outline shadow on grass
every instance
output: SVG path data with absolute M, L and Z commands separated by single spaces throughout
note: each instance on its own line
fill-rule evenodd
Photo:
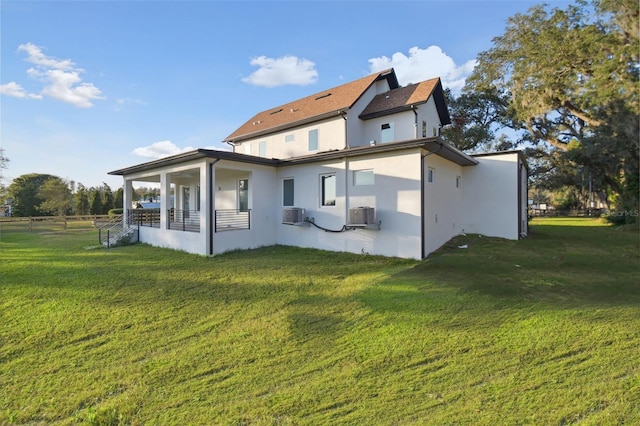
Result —
M 414 267 L 396 274 L 385 282 L 365 290 L 361 296 L 368 305 L 380 310 L 453 309 L 464 303 L 489 303 L 497 307 L 504 306 L 541 304 L 557 308 L 569 308 L 588 305 L 595 306 L 640 304 L 640 268 L 637 231 L 620 231 L 608 226 L 586 226 L 583 222 L 580 227 L 568 225 L 550 226 L 543 225 L 533 226 L 527 239 L 515 241 L 471 235 L 457 236 L 435 253 Z

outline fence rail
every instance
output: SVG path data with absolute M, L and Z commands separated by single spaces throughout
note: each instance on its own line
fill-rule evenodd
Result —
M 250 229 L 250 216 L 251 210 L 238 210 L 231 209 L 227 210 L 215 210 L 215 232 L 218 232 L 234 230 Z
M 136 209 L 130 210 L 131 214 L 129 216 L 129 224 L 132 225 L 136 224 L 140 226 L 149 227 L 160 228 L 160 208 L 152 208 L 150 209 Z
M 200 232 L 200 212 L 192 210 L 179 210 L 171 209 L 167 211 L 168 225 L 169 229 L 179 230 L 191 232 Z
M 71 216 L 43 216 L 21 217 L 7 216 L 9 217 L 0 217 L 0 229 L 4 231 L 16 230 L 17 231 L 49 231 L 84 230 L 97 228 L 113 219 L 116 216 L 102 215 L 76 215 Z

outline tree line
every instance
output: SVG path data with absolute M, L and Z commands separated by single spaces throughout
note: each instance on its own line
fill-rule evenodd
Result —
M 19 176 L 13 180 L 0 197 L 0 201 L 11 203 L 11 216 L 24 217 L 40 216 L 91 215 L 107 215 L 115 209 L 122 209 L 124 192 L 122 187 L 114 190 L 106 183 L 93 187 L 87 187 L 80 183 L 69 181 L 53 175 L 32 173 Z M 157 197 L 159 191 L 155 188 L 141 187 L 133 190 L 133 200 L 152 201 Z M 3 157 L 6 163 L 7 158 Z

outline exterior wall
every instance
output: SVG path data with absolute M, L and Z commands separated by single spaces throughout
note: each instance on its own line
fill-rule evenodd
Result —
M 383 124 L 392 123 L 394 131 L 393 141 L 397 141 L 410 140 L 423 137 L 422 126 L 423 120 L 426 124 L 425 127 L 426 133 L 424 137 L 437 136 L 441 125 L 434 99 L 431 96 L 425 104 L 418 105 L 414 112 L 410 110 L 371 119 L 364 121 L 356 117 L 362 110 L 357 111 L 355 115 L 356 120 L 351 119 L 352 116 L 350 112 L 348 123 L 349 127 L 348 133 L 349 137 L 349 145 L 352 147 L 369 145 L 372 140 L 377 144 L 382 143 L 381 132 L 381 127 Z
M 393 114 L 364 121 L 360 121 L 363 127 L 362 133 L 364 138 L 359 145 L 369 145 L 370 141 L 375 141 L 376 145 L 382 143 L 381 136 L 381 126 L 384 124 L 391 124 L 393 127 L 393 141 L 397 141 L 415 139 L 415 114 L 411 111 L 404 111 L 404 112 Z
M 486 155 L 476 157 L 479 162 L 478 166 L 463 168 L 463 189 L 464 199 L 463 208 L 464 214 L 463 223 L 464 232 L 511 239 L 519 239 L 519 224 L 518 213 L 519 209 L 518 192 L 518 177 L 519 155 L 515 153 L 508 153 L 504 154 Z
M 277 189 L 278 185 L 277 172 L 275 168 L 266 166 L 244 164 L 227 161 L 220 161 L 214 165 L 215 180 L 213 184 L 215 195 L 215 209 L 238 209 L 237 189 L 238 179 L 249 179 L 249 209 L 251 210 L 250 229 L 246 230 L 232 230 L 213 233 L 212 254 L 217 254 L 236 249 L 247 249 L 276 244 L 276 225 L 279 218 L 276 207 L 278 202 Z
M 360 119 L 359 116 L 366 107 L 373 99 L 378 94 L 383 93 L 389 90 L 389 86 L 386 79 L 376 83 L 360 97 L 347 113 L 347 141 L 350 147 L 354 147 L 368 145 L 371 138 L 367 139 L 365 131 L 367 127 L 367 122 Z
M 433 96 L 431 96 L 426 103 L 418 107 L 418 114 L 417 133 L 418 137 L 425 137 L 438 136 L 441 126 L 441 122 Z M 426 121 L 426 134 L 423 135 L 422 122 Z
M 345 159 L 327 164 L 310 164 L 282 167 L 279 171 L 279 213 L 283 208 L 282 180 L 286 178 L 294 178 L 294 207 L 305 208 L 305 216 L 313 220 L 315 224 L 327 229 L 339 230 L 348 223 L 349 209 L 353 207 L 375 207 L 376 220 L 381 222 L 381 230 L 361 229 L 339 232 L 326 232 L 309 224 L 301 226 L 285 225 L 279 219 L 277 243 L 281 244 L 330 250 L 421 259 L 420 150 L 416 149 L 394 154 L 362 156 L 355 159 Z M 320 176 L 329 173 L 336 173 L 336 206 L 320 206 Z M 354 186 L 353 173 L 359 170 L 374 170 L 374 181 L 372 185 Z
M 340 114 L 334 117 L 323 121 L 313 123 L 308 125 L 247 140 L 234 147 L 234 152 L 253 155 L 260 156 L 260 143 L 265 141 L 265 153 L 264 157 L 283 159 L 299 156 L 308 155 L 313 153 L 335 149 L 343 149 L 346 145 L 346 140 L 345 119 Z M 309 130 L 318 129 L 318 149 L 313 151 L 309 151 Z M 293 135 L 294 140 L 290 142 L 284 142 L 287 135 Z M 245 150 L 247 145 L 250 145 L 250 153 Z
M 463 167 L 434 155 L 430 155 L 424 158 L 424 239 L 424 257 L 436 250 L 453 237 L 461 233 L 463 228 L 462 212 L 463 206 L 463 188 L 465 183 L 462 179 Z M 428 175 L 431 168 L 433 175 L 433 181 L 429 182 Z M 459 176 L 458 182 L 459 187 L 455 186 Z

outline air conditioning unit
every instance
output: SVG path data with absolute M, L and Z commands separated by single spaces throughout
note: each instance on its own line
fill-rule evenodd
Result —
M 299 224 L 304 222 L 304 218 L 305 210 L 301 208 L 293 207 L 283 208 L 283 213 L 282 224 Z
M 367 225 L 375 223 L 375 209 L 372 207 L 357 207 L 349 209 L 349 225 Z

